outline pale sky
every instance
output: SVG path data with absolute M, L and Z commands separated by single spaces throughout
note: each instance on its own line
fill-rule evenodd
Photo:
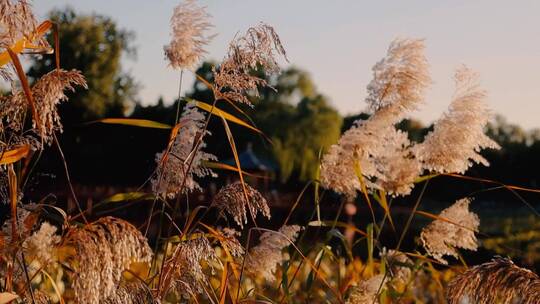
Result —
M 464 63 L 480 74 L 483 86 L 489 91 L 489 102 L 494 111 L 527 128 L 540 128 L 540 1 L 501 1 L 495 0 L 469 1 L 434 1 L 424 0 L 395 1 L 249 0 L 201 0 L 212 16 L 217 36 L 208 48 L 208 59 L 220 60 L 224 55 L 229 41 L 238 32 L 242 32 L 261 21 L 273 25 L 281 37 L 291 64 L 309 71 L 320 92 L 329 97 L 333 105 L 343 114 L 357 113 L 365 108 L 366 85 L 371 79 L 371 66 L 385 54 L 388 44 L 397 37 L 425 38 L 434 83 L 428 94 L 425 106 L 413 116 L 427 123 L 434 120 L 446 109 L 453 91 L 452 77 L 455 68 Z M 142 87 L 139 98 L 145 103 L 154 103 L 161 94 L 169 102 L 177 95 L 178 73 L 168 68 L 163 58 L 163 46 L 169 42 L 169 19 L 177 0 L 33 0 L 34 8 L 39 17 L 44 17 L 51 8 L 69 5 L 81 12 L 109 15 L 122 27 L 135 32 L 138 58 L 124 61 L 124 69 L 131 72 Z

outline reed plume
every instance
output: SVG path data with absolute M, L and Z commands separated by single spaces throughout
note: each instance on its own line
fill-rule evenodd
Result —
M 36 109 L 39 116 L 39 121 L 42 125 L 42 130 L 38 129 L 40 137 L 47 143 L 51 143 L 53 132 L 57 131 L 62 132 L 62 126 L 57 106 L 62 102 L 68 99 L 64 92 L 69 91 L 74 92 L 76 86 L 88 88 L 84 77 L 79 71 L 75 70 L 68 71 L 59 69 L 61 70 L 54 70 L 43 76 L 38 80 L 32 88 L 32 93 L 36 102 Z M 37 129 L 37 123 L 35 117 L 33 127 Z
M 162 275 L 162 281 L 159 287 L 158 294 L 160 298 L 172 291 L 180 296 L 188 299 L 197 294 L 202 294 L 208 284 L 207 278 L 203 271 L 203 262 L 209 262 L 217 259 L 215 252 L 207 238 L 203 236 L 185 241 L 178 244 L 171 257 L 166 261 Z
M 499 145 L 483 133 L 484 129 L 491 116 L 489 109 L 486 102 L 486 92 L 479 87 L 478 75 L 463 65 L 456 71 L 455 78 L 456 89 L 449 110 L 434 124 L 434 130 L 427 135 L 423 143 L 415 147 L 415 154 L 422 163 L 424 168 L 431 171 L 441 173 L 463 173 L 476 162 L 489 167 L 489 162 L 478 153 L 484 148 L 500 149 Z
M 424 41 L 420 39 L 396 39 L 390 44 L 386 56 L 374 65 L 373 69 L 373 78 L 367 87 L 368 95 L 366 100 L 371 110 L 376 111 L 385 108 L 390 108 L 394 109 L 393 123 L 396 123 L 403 119 L 403 114 L 417 109 L 419 104 L 423 101 L 425 91 L 431 82 L 431 78 L 428 69 L 428 63 L 424 53 L 425 49 Z
M 391 194 L 398 195 L 405 195 L 410 193 L 415 179 L 421 172 L 421 166 L 415 158 L 411 151 L 411 144 L 407 133 L 396 129 L 388 118 L 384 109 L 372 115 L 369 119 L 356 121 L 353 126 L 342 135 L 337 144 L 331 146 L 328 152 L 323 158 L 321 165 L 321 180 L 323 185 L 338 192 L 354 197 L 357 191 L 361 191 L 360 175 L 369 188 L 384 190 Z
M 381 256 L 382 259 L 384 259 L 388 267 L 389 277 L 391 279 L 390 284 L 396 284 L 394 283 L 402 284 L 406 284 L 409 280 L 412 274 L 411 268 L 414 262 L 402 252 L 394 250 L 387 250 L 383 249 Z
M 60 236 L 56 234 L 57 228 L 51 225 L 47 222 L 43 222 L 40 227 L 38 231 L 35 232 L 30 236 L 24 240 L 23 246 L 25 250 L 27 258 L 34 257 L 43 267 L 50 263 L 56 259 L 54 255 L 55 247 L 59 244 L 61 240 Z
M 266 218 L 271 219 L 270 210 L 266 200 L 259 191 L 244 183 L 246 193 L 244 193 L 244 188 L 241 182 L 235 182 L 222 188 L 216 195 L 213 200 L 213 205 L 222 211 L 226 211 L 234 220 L 239 226 L 243 228 L 243 225 L 248 222 L 247 212 L 249 212 L 254 220 L 259 212 Z
M 50 304 L 54 303 L 48 295 L 48 294 L 42 291 L 35 289 L 34 289 L 32 294 L 28 293 L 27 291 L 23 299 L 23 304 Z
M 202 190 L 194 177 L 217 176 L 212 170 L 203 166 L 203 162 L 218 159 L 213 155 L 202 150 L 207 146 L 202 137 L 206 135 L 211 135 L 209 131 L 203 131 L 205 118 L 204 114 L 198 111 L 192 103 L 188 103 L 185 107 L 180 122 L 180 128 L 169 153 L 164 157 L 167 150 L 156 155 L 156 161 L 158 165 L 155 176 L 152 180 L 152 187 L 154 192 L 163 197 L 173 198 L 177 196 L 181 191 L 185 193 L 195 190 Z M 198 140 L 202 140 L 199 145 L 196 144 Z
M 286 52 L 282 45 L 279 37 L 274 28 L 261 22 L 259 25 L 249 28 L 245 35 L 235 38 L 230 44 L 228 54 L 218 68 L 213 68 L 214 84 L 214 95 L 219 99 L 228 99 L 244 103 L 253 106 L 248 96 L 251 92 L 255 97 L 259 97 L 258 87 L 269 85 L 266 80 L 251 73 L 255 70 L 261 71 L 267 76 L 280 72 L 276 57 L 279 56 L 286 58 Z
M 23 240 L 29 237 L 33 232 L 38 215 L 37 216 L 38 207 L 36 204 L 30 203 L 22 205 L 19 200 L 17 208 L 17 218 L 15 226 L 17 227 L 17 238 Z M 13 218 L 8 218 L 2 225 L 0 233 L 8 239 L 12 239 L 15 233 L 12 229 L 13 225 L 12 226 Z
M 12 46 L 16 42 L 24 37 L 31 37 L 37 26 L 37 21 L 34 15 L 29 1 L 25 0 L 2 0 L 0 3 L 0 48 L 5 49 Z M 46 45 L 45 39 L 41 39 L 37 42 L 42 45 Z
M 31 89 L 34 98 L 36 110 L 38 117 L 33 117 L 32 124 L 32 132 L 42 140 L 37 140 L 30 135 L 18 140 L 20 142 L 33 143 L 33 148 L 37 150 L 42 149 L 41 141 L 47 144 L 52 142 L 54 132 L 62 132 L 62 126 L 58 112 L 58 105 L 62 102 L 67 101 L 66 91 L 74 92 L 76 85 L 87 89 L 87 85 L 84 77 L 79 71 L 75 70 L 68 71 L 59 69 L 52 71 L 38 79 Z M 7 122 L 6 127 L 12 131 L 19 131 L 23 129 L 24 125 L 24 118 L 28 110 L 28 103 L 26 96 L 22 90 L 16 90 L 13 95 L 3 100 L 3 103 L 0 107 L 0 117 Z
M 123 271 L 129 267 L 132 262 L 149 262 L 153 254 L 145 238 L 134 226 L 123 220 L 111 217 L 104 217 L 81 228 L 72 227 L 65 237 L 65 246 L 73 248 L 75 253 L 69 259 L 69 263 L 73 270 L 70 275 L 75 296 L 78 303 L 96 304 L 114 295 L 120 282 Z
M 447 261 L 442 257 L 446 255 L 458 257 L 457 248 L 472 250 L 477 250 L 478 246 L 477 239 L 475 235 L 478 229 L 480 223 L 477 215 L 469 210 L 470 199 L 465 198 L 457 201 L 451 206 L 445 209 L 440 213 L 439 218 L 432 222 L 422 229 L 420 237 L 421 242 L 427 253 L 441 263 L 447 264 Z
M 233 229 L 225 228 L 220 230 L 222 238 L 219 239 L 221 246 L 227 250 L 233 257 L 240 257 L 245 253 L 244 249 L 237 238 L 241 233 Z
M 427 68 L 427 61 L 423 55 L 424 47 L 422 40 L 401 39 L 393 41 L 386 56 L 373 67 L 374 77 L 368 87 L 368 97 L 365 99 L 373 113 L 368 119 L 356 121 L 351 128 L 342 135 L 337 144 L 332 145 L 321 161 L 321 182 L 324 187 L 355 198 L 357 191 L 362 191 L 362 181 L 368 189 L 383 190 L 394 196 L 410 194 L 416 179 L 426 170 L 441 173 L 463 173 L 474 163 L 489 164 L 479 153 L 483 148 L 500 148 L 496 143 L 484 134 L 484 128 L 491 116 L 485 100 L 485 92 L 479 88 L 477 76 L 465 67 L 458 69 L 455 77 L 457 89 L 449 110 L 435 125 L 434 130 L 427 135 L 424 142 L 420 144 L 411 144 L 407 133 L 396 129 L 395 124 L 405 118 L 407 113 L 418 108 L 422 102 L 424 93 L 431 81 Z
M 33 12 L 29 1 L 25 0 L 2 0 L 0 3 L 0 51 L 3 52 L 12 47 L 18 41 L 24 38 L 32 37 L 37 27 L 37 21 Z M 13 79 L 13 73 L 12 64 L 10 63 L 0 68 L 0 77 L 10 83 Z M 47 40 L 40 38 L 34 42 L 37 45 L 44 46 L 48 46 Z
M 282 44 L 278 35 L 272 26 L 264 23 L 261 23 L 248 29 L 245 35 L 239 37 L 231 42 L 228 55 L 230 59 L 234 61 L 236 66 L 242 71 L 247 73 L 251 69 L 258 69 L 260 64 L 262 71 L 268 75 L 279 72 L 280 70 L 276 57 L 279 56 L 286 58 L 286 52 Z
M 32 236 L 38 217 L 37 213 L 35 212 L 37 208 L 35 204 L 29 204 L 23 205 L 19 202 L 16 213 L 16 220 L 10 217 L 2 224 L 0 232 L 0 277 L 6 278 L 10 276 L 14 282 L 20 282 L 25 279 L 25 271 L 23 266 L 19 261 L 23 261 L 23 253 L 25 253 L 25 246 L 21 247 L 20 244 L 25 244 L 25 241 Z M 41 255 L 47 259 L 49 253 L 45 252 Z
M 296 240 L 301 227 L 296 225 L 282 226 L 278 231 L 267 231 L 262 234 L 259 240 L 259 244 L 251 249 L 247 255 L 245 268 L 247 272 L 255 276 L 261 275 L 267 280 L 271 282 L 275 280 L 275 273 L 278 265 L 284 261 L 283 250 Z
M 193 68 L 197 65 L 207 52 L 203 48 L 210 43 L 214 35 L 208 35 L 207 32 L 213 27 L 209 20 L 211 16 L 206 11 L 206 7 L 200 7 L 195 0 L 185 0 L 175 7 L 173 14 L 170 21 L 172 31 L 170 43 L 164 47 L 165 56 L 168 60 L 171 67 L 175 69 L 189 69 Z
M 531 271 L 517 266 L 509 259 L 500 257 L 495 257 L 489 262 L 471 268 L 454 278 L 449 284 L 446 293 L 448 304 L 473 303 L 480 304 L 503 303 L 511 303 L 536 304 L 540 303 L 540 277 Z
M 351 287 L 349 295 L 346 301 L 346 304 L 376 304 L 380 303 L 378 297 L 378 293 L 382 288 L 386 282 L 384 275 L 378 274 L 366 280 L 362 281 L 356 286 Z
M 321 180 L 324 186 L 349 196 L 354 197 L 361 188 L 360 176 L 365 179 L 365 183 L 369 188 L 384 190 L 393 195 L 406 195 L 410 193 L 414 182 L 421 172 L 421 166 L 413 155 L 407 133 L 396 129 L 394 125 L 403 119 L 406 113 L 417 108 L 422 101 L 424 92 L 431 82 L 427 67 L 427 61 L 424 55 L 424 45 L 422 40 L 399 39 L 392 42 L 385 57 L 373 67 L 373 79 L 368 86 L 368 94 L 366 101 L 373 113 L 367 120 L 357 120 L 351 128 L 344 133 L 337 144 L 332 146 L 323 158 L 321 166 Z
M 129 283 L 121 284 L 112 295 L 100 303 L 104 304 L 157 304 L 159 303 L 154 297 L 151 290 L 144 283 L 140 282 L 133 282 Z

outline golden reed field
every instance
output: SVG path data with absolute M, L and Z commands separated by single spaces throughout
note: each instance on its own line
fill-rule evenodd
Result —
M 137 192 L 114 194 L 108 203 L 139 195 L 149 198 L 150 211 L 144 223 L 134 223 L 106 214 L 97 218 L 89 216 L 80 203 L 70 180 L 70 168 L 57 137 L 63 128 L 57 106 L 69 102 L 68 97 L 73 91 L 88 90 L 84 70 L 64 70 L 60 61 L 62 34 L 51 20 L 37 20 L 27 0 L 0 0 L 0 72 L 11 88 L 0 100 L 1 202 L 9 207 L 0 234 L 0 303 L 351 303 L 540 303 L 540 277 L 503 256 L 494 256 L 484 264 L 470 265 L 462 253 L 480 249 L 481 218 L 469 209 L 476 202 L 467 196 L 453 202 L 437 215 L 418 208 L 431 180 L 441 175 L 461 178 L 473 164 L 490 165 L 480 153 L 485 149 L 498 149 L 500 145 L 483 132 L 492 115 L 477 74 L 466 66 L 458 66 L 453 77 L 455 89 L 447 110 L 421 142 L 412 142 L 406 132 L 395 127 L 424 103 L 425 92 L 432 82 L 423 39 L 403 38 L 391 41 L 387 51 L 373 67 L 365 101 L 370 109 L 370 117 L 358 120 L 330 148 L 320 152 L 317 176 L 291 204 L 286 217 L 271 229 L 259 224 L 262 218 L 271 219 L 274 213 L 265 196 L 246 181 L 247 174 L 240 165 L 232 124 L 245 132 L 265 136 L 247 117 L 240 106 L 252 106 L 262 89 L 273 89 L 266 79 L 279 75 L 281 62 L 288 61 L 285 44 L 271 25 L 262 22 L 239 32 L 229 44 L 224 59 L 212 67 L 210 81 L 195 72 L 205 55 L 205 48 L 214 35 L 211 15 L 194 0 L 184 0 L 171 12 L 171 42 L 164 47 L 164 59 L 180 74 L 192 74 L 212 92 L 211 100 L 184 99 L 183 106 L 177 106 L 175 125 L 166 125 L 147 119 L 107 118 L 99 123 L 130 125 L 136 133 L 141 128 L 166 128 L 170 135 L 166 148 L 155 156 L 153 173 Z M 24 188 L 43 150 L 58 150 L 63 161 L 68 191 L 77 208 L 69 211 L 45 202 L 26 199 Z M 334 220 L 323 220 L 319 209 L 322 195 L 331 191 L 369 211 L 370 222 L 360 227 L 339 217 L 350 205 L 335 210 Z M 203 189 L 205 180 L 214 178 L 221 170 L 232 171 L 238 179 L 224 186 L 204 205 L 190 206 L 189 195 Z M 221 139 L 234 155 L 235 165 L 227 165 L 208 152 L 206 140 L 213 136 L 207 128 L 211 119 L 219 122 L 227 135 Z M 32 80 L 26 75 L 20 58 L 53 53 L 55 69 Z M 413 200 L 403 225 L 394 222 L 392 204 L 394 198 L 410 196 L 414 188 L 422 189 Z M 312 197 L 309 207 L 315 214 L 309 221 L 298 222 L 291 216 L 307 193 Z M 407 235 L 414 217 L 429 221 L 416 236 Z M 382 228 L 395 232 L 397 241 L 387 242 Z M 417 245 L 410 251 L 402 247 L 407 237 Z M 502 185 L 512 190 L 534 192 L 539 190 Z M 225 104 L 235 111 L 222 110 Z

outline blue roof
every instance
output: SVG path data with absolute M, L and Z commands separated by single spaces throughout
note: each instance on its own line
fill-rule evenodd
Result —
M 253 151 L 251 143 L 249 143 L 244 151 L 238 155 L 239 161 L 242 169 L 248 170 L 267 171 L 274 171 L 276 166 L 272 163 L 268 161 L 259 159 Z M 237 164 L 233 158 L 228 160 L 223 163 L 234 166 Z

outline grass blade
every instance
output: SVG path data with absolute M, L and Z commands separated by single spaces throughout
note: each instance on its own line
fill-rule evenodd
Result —
M 65 302 L 59 289 L 55 281 L 45 270 L 41 269 L 41 271 L 49 280 L 61 304 L 64 304 Z
M 218 108 L 203 102 L 195 100 L 192 100 L 188 99 L 188 101 L 193 101 L 195 102 L 197 107 L 203 110 L 225 119 L 234 123 L 250 129 L 258 133 L 262 134 L 262 131 L 261 131 L 240 119 L 231 114 L 228 113 Z
M 357 228 L 355 225 L 343 222 L 325 221 L 312 221 L 308 223 L 308 226 L 323 227 L 333 227 L 333 226 L 351 229 L 352 230 L 361 235 L 365 237 L 367 237 L 367 233 Z
M 220 295 L 219 304 L 225 304 L 226 298 L 227 289 L 228 283 L 228 267 L 229 263 L 227 262 L 225 262 L 221 279 L 220 288 Z
M 8 165 L 8 174 L 9 192 L 11 212 L 11 218 L 13 219 L 17 219 L 17 214 L 18 192 L 18 186 L 17 177 L 12 164 Z M 18 221 L 14 220 L 11 221 L 12 235 L 12 243 L 15 243 L 18 239 Z
M 41 48 L 33 44 L 33 41 L 41 37 L 52 27 L 52 23 L 48 20 L 43 22 L 36 28 L 36 32 L 28 38 L 26 37 L 23 38 L 14 43 L 8 50 L 11 49 L 12 52 L 16 54 L 22 53 L 24 49 L 36 49 Z M 0 54 L 0 67 L 1 67 L 11 62 L 12 58 L 9 53 L 9 51 L 5 51 Z
M 209 161 L 204 161 L 202 164 L 204 167 L 221 170 L 226 170 L 230 171 L 239 172 L 237 167 L 222 163 Z M 259 175 L 251 173 L 244 171 L 241 172 L 244 174 L 253 177 L 264 179 L 268 179 L 268 177 L 267 176 Z
M 44 131 L 40 121 L 35 104 L 35 101 L 25 73 L 22 66 L 17 54 L 10 49 L 7 49 L 7 52 L 13 62 L 14 67 L 19 78 L 24 92 L 31 109 L 33 118 L 37 126 L 37 128 L 40 132 Z
M 14 300 L 19 298 L 19 296 L 13 293 L 7 292 L 4 292 L 0 293 L 0 304 L 5 304 L 9 303 Z
M 4 165 L 14 163 L 27 156 L 30 150 L 30 149 L 29 145 L 25 145 L 5 152 L 1 155 L 0 160 L 0 165 Z
M 167 129 L 173 128 L 170 125 L 150 120 L 143 119 L 121 118 L 104 118 L 106 119 L 95 120 L 97 121 L 88 122 L 87 124 L 99 123 L 112 124 L 124 125 L 140 127 L 146 128 Z
M 146 200 L 154 199 L 154 195 L 143 192 L 128 192 L 126 193 L 118 193 L 102 201 L 101 204 L 112 203 L 122 202 L 125 201 Z

